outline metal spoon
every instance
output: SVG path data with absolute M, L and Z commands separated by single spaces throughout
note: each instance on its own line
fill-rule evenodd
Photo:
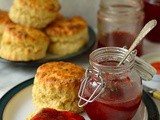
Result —
M 135 48 L 143 39 L 157 24 L 157 21 L 156 20 L 152 20 L 148 22 L 143 28 L 140 32 L 139 34 L 132 45 L 131 46 L 126 54 L 123 58 L 118 65 L 119 66 L 122 64 L 129 55 Z

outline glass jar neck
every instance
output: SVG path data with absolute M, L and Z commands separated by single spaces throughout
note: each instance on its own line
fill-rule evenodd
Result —
M 144 6 L 143 5 L 143 1 L 141 0 L 101 0 L 100 7 L 101 7 L 101 11 L 105 13 L 106 12 L 112 14 L 118 14 L 116 13 L 121 14 L 130 14 L 134 13 L 138 11 L 141 11 L 142 10 Z
M 100 70 L 98 71 L 103 71 L 105 72 L 117 74 L 122 73 L 127 71 L 131 71 L 134 66 L 135 59 L 136 53 L 134 54 L 130 54 L 130 55 L 121 66 L 117 66 L 121 59 L 123 58 L 127 51 L 126 49 L 117 47 L 102 47 L 104 48 L 100 48 L 94 51 L 90 54 L 90 61 L 89 59 L 90 65 L 94 68 Z

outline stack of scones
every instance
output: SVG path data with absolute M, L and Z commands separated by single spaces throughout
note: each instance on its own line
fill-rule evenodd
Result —
M 8 60 L 15 61 L 29 61 L 43 59 L 46 55 L 47 51 L 52 54 L 57 55 L 67 55 L 76 52 L 81 48 L 87 43 L 89 38 L 88 33 L 88 29 L 86 21 L 80 17 L 66 18 L 59 13 L 61 6 L 58 0 L 14 0 L 13 4 L 10 9 L 9 13 L 4 11 L 0 11 L 0 57 Z

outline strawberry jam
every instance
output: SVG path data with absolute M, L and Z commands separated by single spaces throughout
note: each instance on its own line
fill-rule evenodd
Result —
M 104 35 L 99 39 L 98 44 L 99 49 L 100 47 L 104 47 L 108 46 L 107 47 L 111 46 L 120 47 L 127 46 L 128 49 L 132 44 L 134 41 L 136 37 L 136 36 L 133 35 L 127 32 L 121 31 L 115 31 L 113 32 L 104 34 Z M 142 43 L 140 43 L 136 48 L 138 52 L 137 55 L 140 56 L 143 54 Z
M 92 103 L 90 103 L 85 106 L 85 110 L 90 118 L 92 119 L 90 120 L 131 120 L 135 114 L 139 106 L 141 98 L 141 95 L 138 95 L 140 96 L 136 96 L 138 97 L 134 99 L 126 102 L 114 103 L 109 104 L 111 103 L 109 103 L 107 104 L 105 99 L 103 99 L 100 101 L 96 101 Z M 112 97 L 114 97 L 113 95 Z M 116 97 L 115 98 L 116 100 Z
M 58 111 L 54 109 L 44 108 L 46 109 L 43 109 L 30 120 L 85 120 L 83 117 L 78 114 L 69 112 L 67 111 Z

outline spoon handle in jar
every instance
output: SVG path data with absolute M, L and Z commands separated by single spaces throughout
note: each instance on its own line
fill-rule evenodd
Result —
M 128 56 L 135 48 L 143 39 L 157 24 L 157 21 L 156 20 L 152 20 L 148 22 L 143 28 L 137 37 L 134 42 L 131 46 L 126 54 L 123 58 L 118 65 L 119 66 L 123 63 Z

